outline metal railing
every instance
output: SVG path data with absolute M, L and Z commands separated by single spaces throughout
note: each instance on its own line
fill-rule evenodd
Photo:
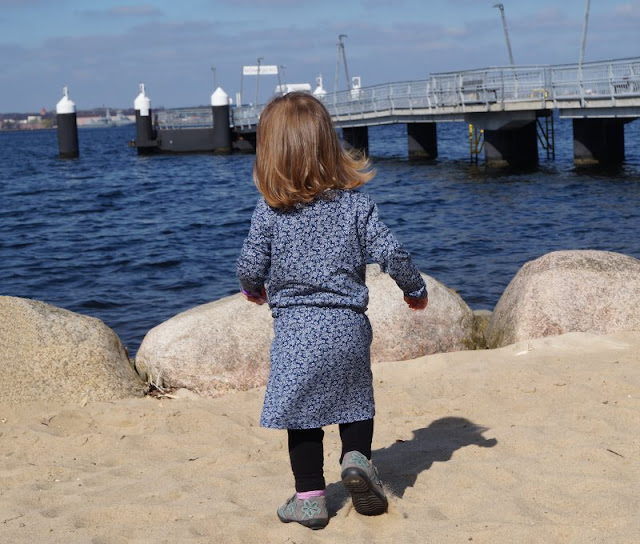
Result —
M 198 108 L 185 108 L 164 110 L 160 110 L 154 114 L 154 122 L 158 129 L 170 129 L 207 128 L 211 128 L 213 123 L 213 116 L 211 107 L 200 107 Z
M 640 58 L 567 65 L 513 66 L 434 74 L 425 80 L 386 84 L 325 95 L 322 100 L 337 124 L 346 124 L 357 121 L 368 124 L 395 122 L 415 116 L 439 116 L 478 111 L 498 111 L 506 109 L 549 109 L 561 107 L 587 107 L 601 105 L 604 99 L 610 107 L 618 106 L 617 100 L 624 98 L 638 98 L 640 107 Z M 233 126 L 241 130 L 250 130 L 257 125 L 263 106 L 240 106 L 232 111 Z M 169 110 L 163 123 L 173 126 L 184 112 L 199 110 Z
M 584 105 L 586 100 L 595 98 L 615 100 L 619 98 L 636 97 L 640 95 L 640 58 L 578 65 L 555 66 L 549 68 L 554 95 L 558 100 L 577 99 Z

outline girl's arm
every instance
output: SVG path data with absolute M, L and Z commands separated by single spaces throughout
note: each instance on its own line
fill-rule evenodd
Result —
M 428 295 L 426 285 L 417 268 L 413 263 L 410 255 L 401 245 L 387 226 L 379 219 L 377 207 L 373 201 L 369 200 L 369 209 L 366 224 L 366 237 L 367 251 L 374 260 L 379 263 L 383 271 L 387 273 L 392 277 L 404 294 L 404 300 L 413 310 L 421 310 L 427 307 L 428 301 Z
M 244 242 L 236 264 L 236 274 L 241 286 L 243 295 L 249 300 L 258 304 L 262 304 L 267 301 L 265 286 L 271 263 L 271 230 L 270 211 L 264 199 L 260 199 L 253 213 L 249 232 Z

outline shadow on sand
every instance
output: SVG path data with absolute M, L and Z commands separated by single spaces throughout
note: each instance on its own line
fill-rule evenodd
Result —
M 454 452 L 460 448 L 472 445 L 480 447 L 493 447 L 498 443 L 495 438 L 487 439 L 481 435 L 489 429 L 478 425 L 464 418 L 456 417 L 446 417 L 434 421 L 427 427 L 414 430 L 412 439 L 406 440 L 399 440 L 387 447 L 376 450 L 372 453 L 372 458 L 386 487 L 397 497 L 402 498 L 407 488 L 414 485 L 420 473 L 429 469 L 434 462 L 442 462 L 450 460 Z M 330 515 L 333 515 L 345 505 L 350 497 L 340 481 L 327 485 L 327 499 Z

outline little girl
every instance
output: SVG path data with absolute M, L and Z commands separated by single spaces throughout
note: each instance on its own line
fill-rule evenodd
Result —
M 268 302 L 273 314 L 275 335 L 271 348 L 271 364 L 260 424 L 267 428 L 287 429 L 290 460 L 297 492 L 276 511 L 281 522 L 296 522 L 317 530 L 328 525 L 323 468 L 323 438 L 325 425 L 338 424 L 342 444 L 341 477 L 357 512 L 368 516 L 385 513 L 388 503 L 375 467 L 370 461 L 373 431 L 374 401 L 370 361 L 371 327 L 365 312 L 369 298 L 364 276 L 369 256 L 394 278 L 410 308 L 418 310 L 427 307 L 426 285 L 405 250 L 378 217 L 377 207 L 367 195 L 353 190 L 374 177 L 366 158 L 356 158 L 341 148 L 329 114 L 319 101 L 308 94 L 294 92 L 274 99 L 264 109 L 259 122 L 253 179 L 262 196 L 253 213 L 250 229 L 237 262 L 237 274 L 245 298 L 257 304 Z

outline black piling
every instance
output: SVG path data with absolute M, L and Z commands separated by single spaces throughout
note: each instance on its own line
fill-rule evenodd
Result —
M 224 154 L 232 152 L 232 135 L 230 123 L 230 115 L 229 98 L 222 88 L 218 87 L 212 95 L 211 100 L 213 123 L 213 140 L 212 144 L 214 153 L 219 154 Z
M 57 124 L 57 131 L 59 154 L 60 158 L 75 158 L 79 157 L 79 146 L 76 107 L 74 102 L 69 99 L 66 85 L 63 90 L 63 98 L 56 104 Z
M 136 136 L 135 145 L 139 154 L 149 154 L 157 151 L 157 147 L 156 134 L 153 128 L 151 103 L 150 99 L 146 96 L 144 84 L 139 84 L 140 94 L 135 98 L 134 104 L 136 123 Z

